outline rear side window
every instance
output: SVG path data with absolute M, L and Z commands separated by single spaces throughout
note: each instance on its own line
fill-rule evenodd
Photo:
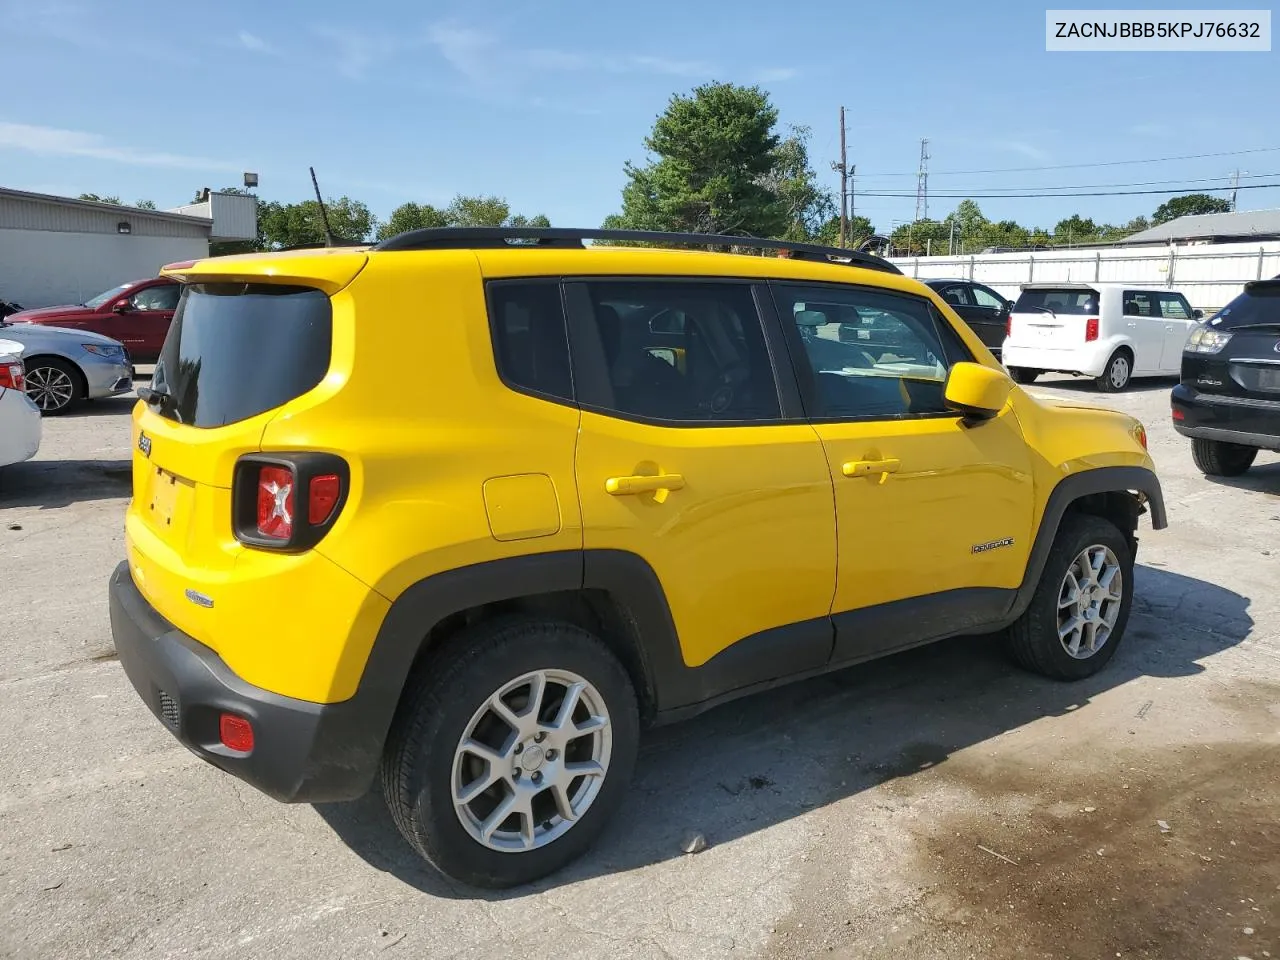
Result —
M 1243 292 L 1207 322 L 1214 328 L 1227 330 L 1244 327 L 1263 327 L 1280 329 L 1280 278 L 1248 284 Z
M 152 388 L 162 395 L 157 411 L 167 418 L 196 427 L 216 427 L 244 420 L 275 408 L 315 388 L 327 373 L 331 354 L 332 322 L 330 299 L 321 291 L 306 287 L 271 284 L 209 283 L 186 286 L 153 375 Z
M 1091 289 L 1069 288 L 1037 288 L 1023 290 L 1015 304 L 1012 312 L 1019 313 L 1043 312 L 1058 315 L 1096 315 L 1098 311 L 1099 294 Z
M 489 310 L 497 369 L 504 382 L 517 390 L 560 400 L 574 400 L 565 320 L 559 281 L 547 281 L 493 281 L 488 286 Z

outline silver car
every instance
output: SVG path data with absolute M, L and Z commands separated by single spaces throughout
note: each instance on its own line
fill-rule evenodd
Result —
M 116 340 L 88 331 L 31 324 L 9 324 L 0 319 L 0 337 L 20 343 L 25 349 L 23 358 L 26 368 L 26 392 L 45 415 L 61 414 L 73 409 L 85 400 L 126 393 L 134 387 L 132 361 L 125 347 Z

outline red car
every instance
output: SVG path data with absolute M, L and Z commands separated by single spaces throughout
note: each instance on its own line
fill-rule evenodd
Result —
M 166 278 L 154 278 L 124 284 L 101 293 L 82 304 L 23 310 L 6 317 L 6 321 L 12 323 L 26 323 L 87 330 L 104 335 L 122 343 L 134 362 L 154 363 L 158 358 L 176 308 L 181 290 L 180 285 Z

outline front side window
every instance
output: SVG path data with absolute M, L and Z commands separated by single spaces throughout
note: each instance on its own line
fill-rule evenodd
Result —
M 488 287 L 489 308 L 496 362 L 499 374 L 508 385 L 518 390 L 562 400 L 573 400 L 573 392 L 565 321 L 559 282 L 552 280 L 494 281 Z
M 804 352 L 796 361 L 807 363 L 806 378 L 812 380 L 812 417 L 822 419 L 872 419 L 895 418 L 948 412 L 943 397 L 950 361 L 937 325 L 938 319 L 925 300 L 866 288 L 775 284 L 775 298 L 784 323 L 794 323 Z M 953 334 L 954 350 L 962 350 Z
M 113 301 L 125 295 L 133 285 L 132 283 L 126 283 L 105 291 L 94 297 L 84 302 L 82 305 L 92 309 L 97 309 L 105 304 L 109 301 Z
M 1159 295 L 1161 316 L 1166 319 L 1191 320 L 1193 316 L 1188 303 L 1181 294 L 1173 293 L 1163 293 Z
M 131 302 L 134 309 L 141 311 L 171 311 L 176 309 L 181 289 L 178 284 L 163 284 L 144 289 L 134 295 Z
M 972 288 L 972 292 L 975 302 L 980 306 L 991 309 L 1002 309 L 1006 302 L 992 291 L 982 287 L 976 286 Z
M 578 398 L 582 404 L 630 417 L 680 423 L 709 424 L 766 422 L 780 418 L 780 403 L 773 369 L 750 286 L 742 283 L 663 280 L 583 282 L 604 369 L 602 377 L 583 377 Z

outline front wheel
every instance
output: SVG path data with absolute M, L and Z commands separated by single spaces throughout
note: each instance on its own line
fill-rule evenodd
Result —
M 1119 349 L 1112 355 L 1102 376 L 1095 381 L 1099 390 L 1108 393 L 1121 392 L 1127 387 L 1131 378 L 1133 366 L 1133 357 L 1126 349 Z
M 1192 455 L 1196 466 L 1207 476 L 1235 477 L 1244 474 L 1252 465 L 1258 452 L 1258 448 L 1222 441 L 1192 437 Z
M 481 624 L 450 640 L 448 651 L 430 665 L 398 715 L 383 763 L 383 792 L 397 826 L 412 846 L 443 874 L 476 887 L 503 888 L 531 882 L 564 867 L 587 851 L 625 795 L 638 750 L 639 718 L 636 698 L 626 671 L 601 640 L 579 627 L 558 621 L 516 618 Z
M 1063 520 L 1029 606 L 1008 631 L 1008 647 L 1014 659 L 1026 669 L 1060 680 L 1079 680 L 1097 673 L 1110 661 L 1122 639 L 1132 603 L 1134 558 L 1129 539 L 1110 521 L 1090 514 L 1068 514 Z
M 79 370 L 69 362 L 56 358 L 37 358 L 27 367 L 25 377 L 27 394 L 44 415 L 48 416 L 61 414 L 73 409 L 85 400 L 86 393 Z

